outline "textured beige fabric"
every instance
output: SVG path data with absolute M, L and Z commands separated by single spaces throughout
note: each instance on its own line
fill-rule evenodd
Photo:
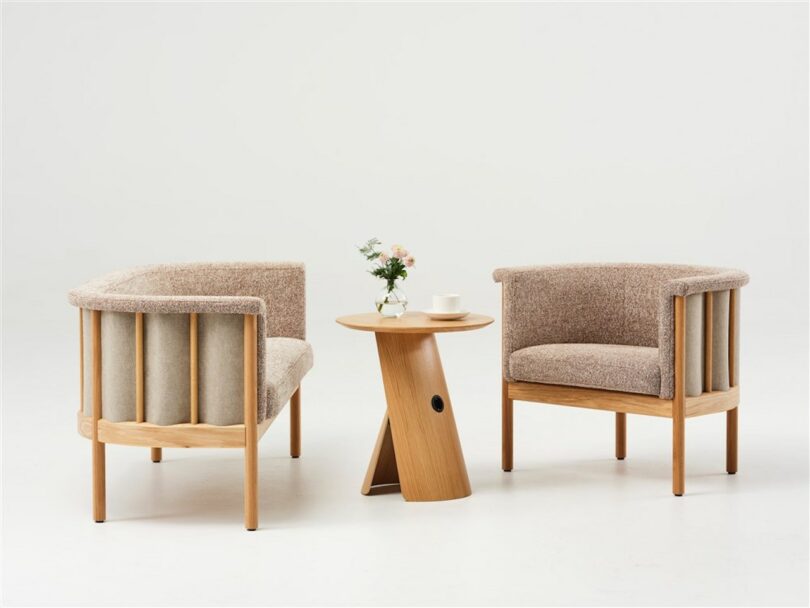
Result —
M 685 345 L 685 391 L 687 396 L 698 396 L 703 392 L 704 376 L 704 294 L 696 294 L 686 297 L 686 304 L 685 308 L 686 320 Z
M 111 312 L 102 314 L 101 318 L 102 390 L 102 405 L 103 417 L 113 422 L 120 422 L 134 419 L 136 397 L 135 384 L 135 323 L 133 314 Z
M 260 336 L 282 336 L 305 339 L 305 273 L 303 263 L 202 263 L 148 266 L 112 273 L 91 281 L 68 293 L 69 303 L 85 309 L 85 389 L 84 410 L 89 416 L 92 410 L 91 385 L 90 310 L 127 313 L 176 313 L 257 314 Z M 258 408 L 259 420 L 268 410 L 264 376 L 266 372 L 265 355 L 266 342 L 260 339 L 258 345 Z M 155 396 L 152 414 L 161 419 L 175 419 L 180 415 L 181 403 L 175 403 L 168 411 L 156 414 L 154 409 L 161 400 Z M 216 397 L 206 392 L 206 398 L 224 400 L 224 394 L 233 392 L 232 382 L 219 388 L 223 394 Z M 152 366 L 153 384 L 168 381 Z M 231 420 L 235 411 L 221 412 L 222 419 Z M 178 332 L 174 337 L 178 345 L 183 337 Z M 171 364 L 165 374 L 174 374 Z M 206 416 L 215 416 L 209 407 Z M 122 408 L 129 409 L 130 403 L 123 403 Z
M 290 338 L 268 338 L 267 343 L 267 368 L 266 372 L 267 386 L 267 409 L 264 418 L 275 418 L 297 389 L 305 375 L 313 367 L 313 352 L 311 347 L 306 341 Z
M 227 314 L 200 314 L 198 320 L 199 422 L 218 425 L 242 424 L 244 420 L 244 320 L 243 315 Z M 260 422 L 263 418 L 261 409 L 257 415 Z
M 82 310 L 83 370 L 83 380 L 82 411 L 85 416 L 92 416 L 92 364 L 91 319 L 90 311 L 86 310 Z
M 70 303 L 81 308 L 127 312 L 151 312 L 178 313 L 201 312 L 269 315 L 266 335 L 291 337 L 305 339 L 305 273 L 303 263 L 196 263 L 146 266 L 112 273 L 91 281 L 68 293 Z
M 741 304 L 740 296 L 741 294 L 741 290 L 735 288 L 735 308 L 734 331 L 734 350 L 733 354 L 734 364 L 734 376 L 729 378 L 730 383 L 735 386 L 739 384 L 740 372 L 740 326 Z
M 570 343 L 566 344 L 547 344 L 523 348 L 512 353 L 509 360 L 510 377 L 514 380 L 530 382 L 585 387 L 607 390 L 657 395 L 660 391 L 660 368 L 658 362 L 658 352 L 656 348 L 636 346 L 596 344 Z
M 184 314 L 144 314 L 144 402 L 146 422 L 161 425 L 171 425 L 190 421 L 190 355 L 189 316 Z M 108 411 L 102 403 L 105 419 Z
M 503 349 L 504 375 L 509 379 L 508 361 L 511 353 L 526 347 L 543 344 L 578 343 L 620 344 L 658 348 L 661 373 L 660 397 L 671 398 L 673 393 L 674 359 L 674 326 L 673 295 L 687 296 L 708 291 L 722 291 L 738 288 L 748 283 L 748 276 L 742 271 L 696 266 L 630 264 L 576 264 L 571 265 L 507 268 L 495 270 L 493 278 L 503 284 Z

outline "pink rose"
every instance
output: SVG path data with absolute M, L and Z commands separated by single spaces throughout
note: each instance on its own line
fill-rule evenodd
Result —
M 403 246 L 399 245 L 393 245 L 391 249 L 392 249 L 392 255 L 397 258 L 403 258 L 407 256 L 408 252 Z
M 411 255 L 407 255 L 403 260 L 405 266 L 408 267 L 413 267 L 415 263 L 415 258 Z
M 390 258 L 389 257 L 387 253 L 381 252 L 378 257 L 378 261 L 382 264 L 386 264 Z

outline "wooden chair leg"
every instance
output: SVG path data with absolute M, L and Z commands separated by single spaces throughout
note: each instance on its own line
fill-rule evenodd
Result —
M 735 474 L 737 470 L 738 438 L 738 407 L 726 412 L 726 469 L 728 474 Z
M 300 457 L 301 451 L 301 388 L 300 385 L 292 396 L 290 402 L 290 454 L 292 458 L 296 458 Z
M 104 522 L 106 518 L 106 485 L 105 462 L 105 444 L 99 441 L 98 431 L 99 421 L 102 416 L 101 389 L 101 311 L 93 310 L 91 314 L 92 368 L 92 489 L 93 514 L 94 521 L 98 523 Z
M 94 440 L 92 445 L 93 485 L 93 515 L 95 523 L 101 523 L 105 521 L 106 517 L 106 485 L 105 462 L 105 444 Z
M 513 400 L 508 397 L 508 384 L 504 379 L 502 382 L 502 467 L 503 471 L 508 472 L 512 471 L 513 467 Z
M 672 481 L 673 487 L 673 494 L 676 496 L 683 496 L 685 488 L 685 421 L 683 417 L 675 417 L 673 420 L 673 477 Z
M 626 456 L 626 413 L 621 413 L 617 412 L 615 416 L 615 450 L 616 458 L 620 460 L 624 460 Z
M 151 459 L 153 463 L 160 463 L 162 459 L 162 448 L 158 447 L 151 447 Z
M 244 424 L 245 428 L 244 497 L 244 524 L 246 529 L 250 531 L 256 530 L 258 526 L 258 446 L 257 411 L 257 319 L 255 315 L 244 315 L 244 355 L 243 359 L 244 371 Z
M 245 503 L 244 510 L 245 528 L 250 531 L 256 530 L 258 526 L 258 491 L 257 493 L 258 479 L 257 444 L 254 441 L 252 444 L 245 447 L 244 498 Z
M 685 352 L 686 298 L 677 295 L 674 299 L 675 317 L 675 358 L 674 391 L 672 407 L 673 432 L 672 489 L 674 495 L 680 496 L 684 495 L 685 478 Z

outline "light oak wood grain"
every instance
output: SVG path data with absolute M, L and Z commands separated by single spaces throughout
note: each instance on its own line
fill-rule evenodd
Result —
M 448 321 L 433 320 L 425 314 L 420 312 L 407 312 L 399 318 L 387 318 L 375 312 L 343 316 L 337 319 L 338 323 L 352 329 L 382 333 L 434 333 L 467 331 L 481 328 L 492 323 L 494 319 L 484 315 L 470 314 L 462 320 Z
M 80 410 L 77 414 L 77 429 L 80 435 L 90 440 L 93 440 L 93 429 L 94 425 L 92 416 L 86 416 Z
M 686 318 L 685 297 L 677 296 L 674 301 L 675 313 L 675 377 L 674 396 L 672 404 L 673 432 L 673 456 L 672 461 L 673 473 L 672 478 L 673 494 L 680 496 L 684 494 L 685 478 L 685 336 Z
M 735 474 L 737 470 L 738 414 L 739 408 L 735 407 L 727 412 L 726 423 L 726 471 L 730 474 Z
M 102 415 L 102 385 L 101 312 L 94 309 L 91 313 L 92 370 L 92 460 L 93 466 L 92 487 L 93 517 L 96 522 L 103 522 L 106 518 L 106 486 L 105 445 L 99 434 L 99 425 Z
M 244 509 L 245 529 L 250 530 L 256 530 L 258 526 L 258 459 L 257 446 L 258 442 L 257 427 L 257 317 L 253 315 L 244 315 L 244 428 L 245 460 Z
M 143 313 L 135 313 L 135 369 L 136 391 L 136 422 L 145 422 L 144 374 L 144 328 Z
M 513 455 L 514 451 L 513 440 L 514 412 L 513 401 L 509 396 L 509 388 L 507 383 L 504 379 L 502 382 L 502 425 L 502 470 L 509 473 L 513 468 Z
M 729 474 L 737 473 L 738 443 L 738 418 L 739 408 L 735 407 L 726 412 L 726 469 Z M 729 295 L 729 379 L 731 387 L 738 388 L 738 372 L 735 359 L 736 343 L 736 318 L 739 294 L 737 289 L 731 289 Z M 740 403 L 738 396 L 736 406 Z
M 376 337 L 397 466 L 403 497 L 410 501 L 446 500 L 470 496 L 471 490 L 436 341 L 433 334 L 402 334 L 377 332 Z M 443 411 L 435 412 L 430 402 L 435 394 L 445 403 Z
M 739 387 L 733 387 L 726 391 L 715 391 L 711 393 L 704 393 L 698 397 L 685 397 L 685 416 L 688 418 L 716 413 L 726 412 L 736 407 L 739 403 Z
M 377 493 L 388 493 L 392 488 L 382 488 L 386 486 L 399 485 L 399 477 L 396 458 L 388 415 L 386 414 L 383 419 L 364 481 L 360 491 L 364 495 L 371 495 Z
M 198 447 L 217 448 L 241 448 L 245 446 L 245 427 L 241 424 L 226 426 L 218 426 L 199 423 L 195 425 L 188 423 L 163 426 L 145 422 L 139 423 L 130 421 L 116 422 L 101 419 L 98 426 L 100 439 L 105 443 L 155 448 L 193 448 Z
M 557 385 L 521 382 L 510 382 L 508 386 L 508 395 L 511 399 L 595 409 L 616 412 L 640 414 L 663 417 L 671 417 L 672 405 L 671 401 L 648 395 Z
M 190 313 L 189 333 L 190 339 L 189 349 L 190 375 L 190 422 L 196 425 L 199 421 L 199 387 L 198 338 L 198 313 Z
M 626 414 L 618 411 L 615 415 L 615 455 L 617 459 L 624 460 L 626 456 Z
M 738 289 L 732 289 L 729 293 L 729 337 L 728 341 L 729 345 L 729 381 L 731 386 L 736 386 L 738 383 L 735 355 L 736 347 L 736 312 L 738 296 Z

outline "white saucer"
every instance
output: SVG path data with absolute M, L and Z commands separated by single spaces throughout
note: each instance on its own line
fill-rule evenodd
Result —
M 463 318 L 470 314 L 466 311 L 450 312 L 441 312 L 435 311 L 427 310 L 423 312 L 434 320 L 458 320 Z

